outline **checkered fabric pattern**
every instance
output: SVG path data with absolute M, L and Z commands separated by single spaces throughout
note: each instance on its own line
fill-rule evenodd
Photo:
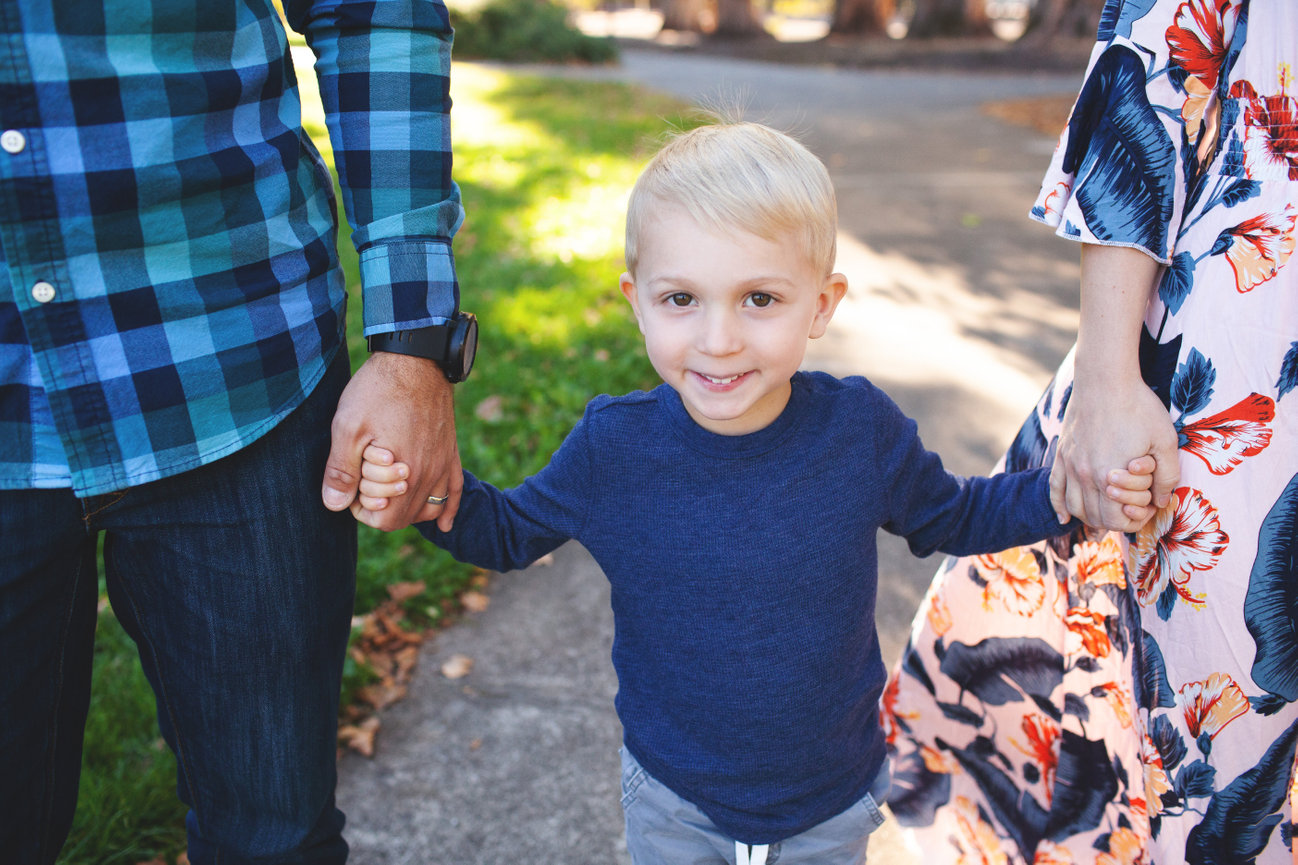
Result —
M 269 0 L 0 0 L 0 405 L 0 488 L 69 487 L 88 497 L 188 470 L 238 450 L 269 430 L 305 398 L 342 344 L 345 291 L 335 252 L 336 209 L 327 168 L 301 128 L 299 100 L 284 29 Z M 427 0 L 286 0 L 285 17 L 312 47 L 353 241 L 360 249 L 366 334 L 438 324 L 453 316 L 459 298 L 449 241 L 463 219 L 458 190 L 451 178 L 448 85 L 451 31 L 444 3 Z

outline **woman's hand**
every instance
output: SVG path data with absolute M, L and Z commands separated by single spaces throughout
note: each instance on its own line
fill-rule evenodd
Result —
M 1124 532 L 1136 531 L 1151 515 L 1149 508 L 1123 502 L 1121 477 L 1138 457 L 1153 458 L 1152 496 L 1155 507 L 1164 507 L 1180 476 L 1177 455 L 1178 437 L 1168 413 L 1156 395 L 1138 379 L 1134 382 L 1116 383 L 1097 391 L 1093 388 L 1082 390 L 1075 386 L 1067 408 L 1050 479 L 1051 502 L 1057 512 L 1067 512 L 1093 526 Z

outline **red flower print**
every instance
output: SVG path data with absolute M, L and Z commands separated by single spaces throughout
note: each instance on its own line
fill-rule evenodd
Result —
M 1274 401 L 1269 397 L 1254 393 L 1232 407 L 1210 417 L 1204 418 L 1182 427 L 1181 432 L 1184 442 L 1180 448 L 1202 459 L 1213 474 L 1224 475 L 1233 470 L 1244 458 L 1256 455 L 1269 445 L 1272 435 L 1270 424 L 1274 417 Z
M 920 746 L 919 752 L 922 760 L 927 770 L 935 774 L 946 774 L 951 775 L 960 771 L 959 763 L 954 757 L 945 752 L 925 744 Z
M 1031 615 L 1043 606 L 1046 592 L 1043 578 L 1036 557 L 1029 547 L 1020 547 L 993 554 L 987 554 L 976 556 L 974 563 L 979 575 L 985 583 L 983 595 L 984 609 L 992 609 L 992 598 L 998 599 L 1007 611 L 1023 615 Z
M 1108 840 L 1109 852 L 1103 852 L 1098 855 L 1095 860 L 1096 865 L 1135 865 L 1143 861 L 1144 843 L 1138 834 L 1129 827 L 1119 827 L 1110 834 Z
M 1158 816 L 1163 810 L 1162 795 L 1172 790 L 1173 786 L 1164 766 L 1161 754 L 1148 734 L 1141 736 L 1141 757 L 1147 797 L 1145 803 L 1147 808 L 1152 805 L 1150 816 Z
M 1074 550 L 1079 584 L 1088 584 L 1097 585 L 1112 584 L 1120 588 L 1126 588 L 1126 580 L 1121 547 L 1113 533 L 1108 533 L 1098 542 L 1086 541 L 1076 545 Z
M 1220 527 L 1217 511 L 1200 491 L 1183 486 L 1176 490 L 1167 506 L 1159 511 L 1137 534 L 1136 542 L 1131 547 L 1138 602 L 1146 606 L 1156 603 L 1170 582 L 1181 599 L 1200 609 L 1205 603 L 1205 596 L 1192 594 L 1187 584 L 1195 571 L 1209 570 L 1215 566 L 1230 539 Z
M 1245 100 L 1243 116 L 1245 127 L 1244 147 L 1245 155 L 1245 172 L 1249 178 L 1265 178 L 1273 176 L 1286 176 L 1291 180 L 1298 180 L 1298 100 L 1282 91 L 1289 77 L 1281 74 L 1281 93 L 1261 96 L 1248 81 L 1237 82 L 1231 86 L 1230 97 Z
M 1058 757 L 1056 744 L 1060 737 L 1060 726 L 1046 715 L 1035 713 L 1022 717 L 1021 728 L 1027 737 L 1026 746 L 1013 739 L 1009 740 L 1036 764 L 1041 773 L 1047 804 L 1051 798 Z
M 1095 698 L 1102 698 L 1108 706 L 1116 721 L 1125 729 L 1131 728 L 1133 721 L 1133 711 L 1136 707 L 1132 691 L 1116 681 L 1111 681 L 1100 685 L 1094 686 L 1091 691 L 1091 696 Z
M 935 594 L 932 598 L 928 608 L 927 617 L 930 626 L 938 636 L 945 635 L 950 629 L 953 624 L 953 618 L 944 598 L 941 594 Z
M 920 717 L 919 713 L 914 711 L 906 712 L 900 711 L 898 707 L 900 692 L 900 680 L 899 676 L 893 676 L 884 692 L 881 702 L 881 720 L 885 735 L 887 744 L 893 747 L 898 731 L 897 718 L 908 720 L 916 720 Z
M 983 820 L 976 805 L 967 796 L 957 795 L 954 800 L 954 815 L 959 837 L 953 840 L 961 854 L 956 865 L 1007 865 L 1009 860 L 1002 848 L 1002 842 L 995 828 Z
M 1181 705 L 1187 728 L 1191 736 L 1196 739 L 1205 733 L 1213 738 L 1230 722 L 1248 712 L 1250 707 L 1248 699 L 1232 678 L 1224 673 L 1213 673 L 1204 681 L 1187 683 L 1179 689 L 1177 699 Z
M 1076 859 L 1067 847 L 1056 843 L 1048 839 L 1042 839 L 1038 844 L 1035 850 L 1032 865 L 1077 865 Z
M 1060 217 L 1071 193 L 1071 182 L 1061 181 L 1056 183 L 1052 190 L 1046 195 L 1042 203 L 1045 215 L 1054 214 L 1056 218 Z
M 1187 0 L 1178 8 L 1173 25 L 1165 32 L 1171 61 L 1199 80 L 1208 92 L 1215 88 L 1228 46 L 1228 34 L 1232 33 L 1241 7 L 1231 0 Z
M 1261 214 L 1222 232 L 1214 252 L 1223 250 L 1235 274 L 1237 292 L 1244 293 L 1271 279 L 1287 262 L 1295 249 L 1295 223 L 1298 218 L 1298 212 L 1292 204 L 1286 204 L 1285 212 Z
M 1111 650 L 1111 644 L 1104 626 L 1105 616 L 1081 607 L 1072 607 L 1065 614 L 1064 621 L 1070 634 L 1070 643 L 1069 650 L 1073 652 L 1073 639 L 1079 640 L 1081 648 L 1086 654 L 1096 658 L 1105 658 Z

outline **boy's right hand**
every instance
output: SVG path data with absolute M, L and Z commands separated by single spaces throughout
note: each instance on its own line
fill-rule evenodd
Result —
M 1152 494 L 1156 462 L 1152 455 L 1144 455 L 1130 461 L 1125 469 L 1116 469 L 1108 472 L 1105 493 L 1110 500 L 1122 504 L 1123 515 L 1130 521 L 1124 526 L 1106 526 L 1106 528 L 1129 532 L 1136 531 L 1146 523 L 1157 511 Z

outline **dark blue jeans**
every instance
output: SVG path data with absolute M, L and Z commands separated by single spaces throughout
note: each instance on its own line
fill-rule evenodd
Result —
M 0 859 L 13 865 L 53 864 L 69 830 L 76 800 L 90 681 L 97 598 L 96 539 L 103 532 L 106 581 L 113 610 L 138 647 L 141 663 L 156 695 L 159 729 L 178 759 L 178 796 L 188 807 L 189 856 L 193 865 L 249 863 L 344 863 L 348 851 L 341 835 L 343 816 L 334 803 L 337 710 L 355 586 L 356 533 L 351 514 L 326 511 L 319 499 L 332 416 L 348 373 L 344 351 L 307 401 L 264 437 L 231 456 L 182 475 L 81 501 L 68 490 L 0 491 L 0 832 Z

